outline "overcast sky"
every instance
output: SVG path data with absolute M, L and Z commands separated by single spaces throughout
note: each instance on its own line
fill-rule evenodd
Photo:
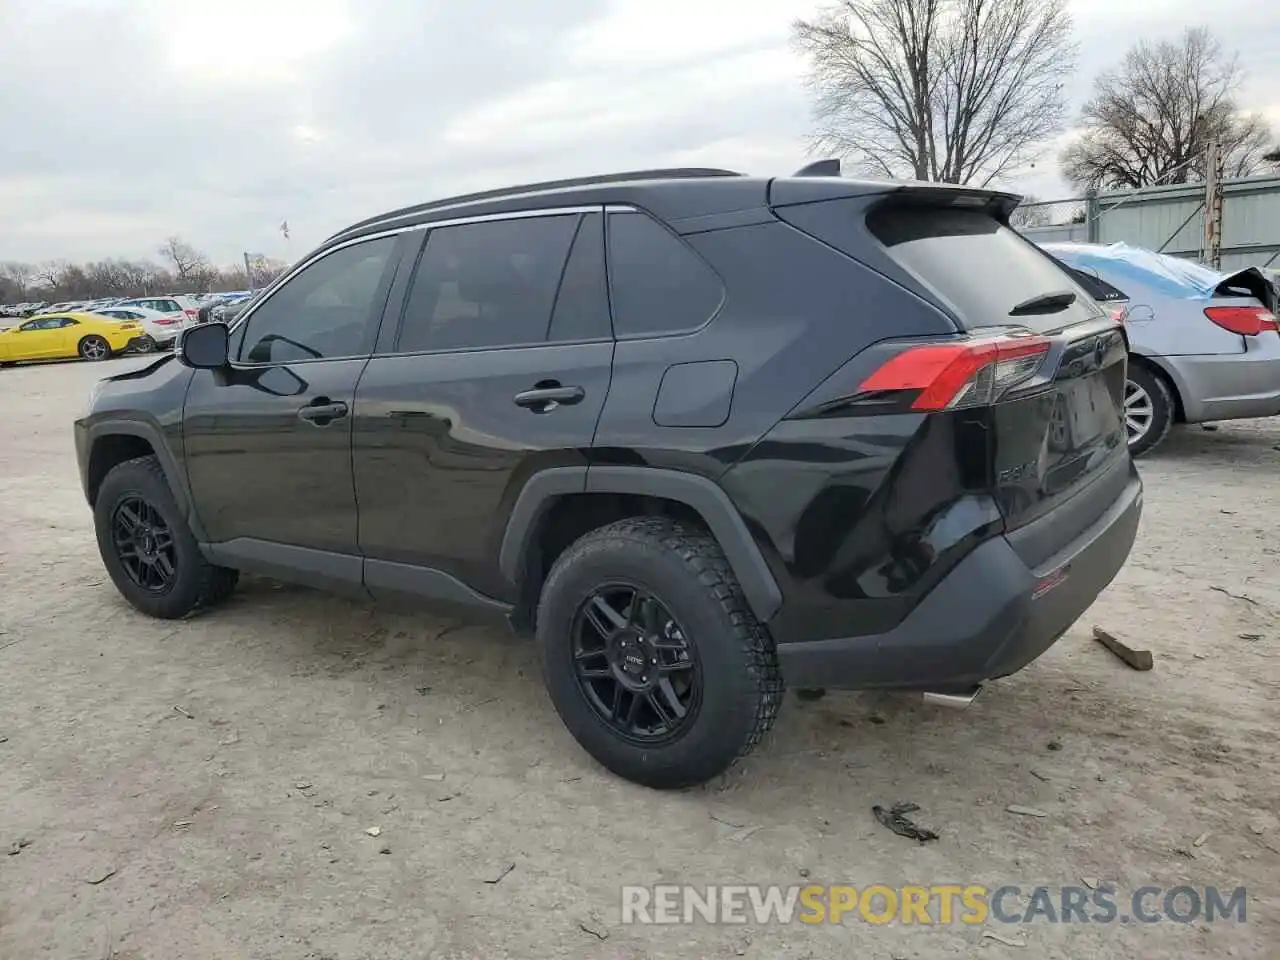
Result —
M 714 165 L 763 174 L 789 173 L 806 161 L 804 140 L 809 121 L 801 62 L 789 46 L 789 23 L 818 9 L 822 0 L 79 0 L 0 0 L 0 260 L 152 256 L 163 237 L 177 233 L 226 263 L 248 250 L 292 260 L 348 222 L 403 204 L 509 183 L 651 166 Z M 1096 72 L 1116 62 L 1135 38 L 1175 37 L 1186 25 L 1207 23 L 1250 71 L 1242 104 L 1266 112 L 1280 137 L 1280 4 L 1270 0 L 1077 0 L 1072 5 L 1083 56 L 1069 95 L 1077 107 Z M 1066 194 L 1056 175 L 1056 149 L 1009 184 L 1047 198 Z M 283 218 L 291 225 L 289 242 L 277 230 Z

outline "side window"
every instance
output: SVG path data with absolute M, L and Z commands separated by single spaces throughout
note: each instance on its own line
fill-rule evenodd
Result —
M 582 218 L 564 271 L 547 335 L 547 341 L 558 342 L 607 339 L 612 336 L 605 266 L 603 215 L 589 214 Z
M 723 298 L 723 288 L 719 278 L 704 261 L 682 241 L 648 215 L 629 212 L 609 214 L 609 276 L 615 333 L 619 338 L 657 336 L 696 329 L 709 320 L 719 308 Z
M 545 339 L 556 294 L 580 214 L 482 222 L 431 229 L 407 298 L 396 350 L 400 352 L 472 349 L 540 343 Z
M 71 318 L 64 318 L 58 323 L 58 327 L 63 328 L 72 327 L 78 325 L 78 321 Z
M 284 284 L 250 316 L 238 354 L 242 360 L 258 363 L 349 357 L 367 351 L 368 335 L 382 305 L 374 302 L 396 243 L 393 235 L 339 249 L 312 263 Z

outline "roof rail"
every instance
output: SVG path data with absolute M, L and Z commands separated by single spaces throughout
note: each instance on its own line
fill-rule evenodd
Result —
M 793 177 L 841 177 L 841 161 L 836 158 L 816 161 L 807 165 L 795 173 Z
M 550 190 L 644 180 L 737 177 L 744 176 L 739 172 L 715 168 L 661 168 L 590 176 L 518 185 L 445 198 L 392 211 L 355 223 L 332 235 L 330 240 L 350 232 L 382 221 L 460 204 Z

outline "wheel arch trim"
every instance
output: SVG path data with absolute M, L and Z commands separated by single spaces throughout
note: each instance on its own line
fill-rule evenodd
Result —
M 85 459 L 85 497 L 90 498 L 89 477 L 88 472 L 94 449 L 101 440 L 119 436 L 129 436 L 145 440 L 150 445 L 160 464 L 170 490 L 180 510 L 197 541 L 203 542 L 205 538 L 198 516 L 192 506 L 193 501 L 187 486 L 185 473 L 179 465 L 164 438 L 162 430 L 156 425 L 143 420 L 108 420 L 93 424 L 87 431 L 87 455 Z
M 499 554 L 499 570 L 514 587 L 518 584 L 523 562 L 537 534 L 538 522 L 559 497 L 574 493 L 616 493 L 659 498 L 681 503 L 695 511 L 707 525 L 723 551 L 755 616 L 763 623 L 771 619 L 782 606 L 782 593 L 750 530 L 724 490 L 712 480 L 698 475 L 654 467 L 618 465 L 593 465 L 589 467 L 551 468 L 533 476 L 520 492 L 507 523 Z

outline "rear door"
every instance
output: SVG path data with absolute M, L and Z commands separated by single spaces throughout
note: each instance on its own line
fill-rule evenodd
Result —
M 867 224 L 892 259 L 923 284 L 956 317 L 960 326 L 973 336 L 1016 330 L 1047 338 L 1051 346 L 1036 379 L 989 407 L 990 427 L 987 449 L 991 485 L 1010 530 L 1035 520 L 1055 506 L 1084 495 L 1093 502 L 1074 505 L 1071 524 L 1062 525 L 1058 547 L 1075 537 L 1112 503 L 1127 478 L 1123 402 L 1127 354 L 1119 322 L 1104 313 L 1083 288 L 1050 257 L 981 209 L 889 205 L 871 213 Z M 1109 477 L 1107 484 L 1093 485 L 1093 480 Z
M 366 584 L 373 592 L 455 596 L 461 583 L 488 598 L 509 599 L 510 590 L 496 566 L 501 537 L 516 497 L 530 477 L 550 467 L 585 465 L 610 382 L 613 343 L 605 278 L 602 213 L 597 209 L 473 221 L 434 228 L 429 232 L 407 288 L 399 325 L 387 324 L 356 392 L 354 463 Z

